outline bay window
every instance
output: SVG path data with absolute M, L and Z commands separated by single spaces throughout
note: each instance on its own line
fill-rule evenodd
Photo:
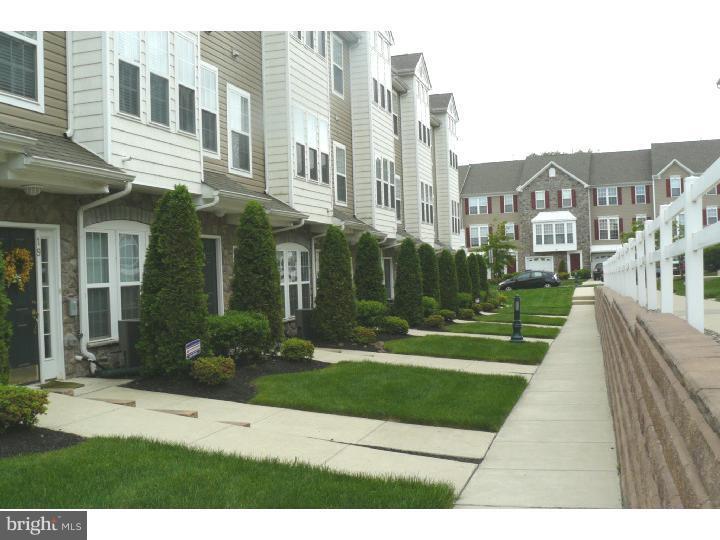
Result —
M 194 43 L 189 39 L 179 34 L 175 34 L 175 40 L 176 72 L 178 87 L 178 129 L 187 133 L 196 134 L 195 94 L 196 82 L 196 53 Z
M 571 221 L 566 221 L 562 222 L 543 222 L 534 224 L 534 251 L 554 251 L 570 249 L 575 249 L 575 234 L 574 236 L 575 223 Z M 542 249 L 544 246 L 551 246 L 550 249 Z
M 147 47 L 148 69 L 150 76 L 150 110 L 151 122 L 169 126 L 170 107 L 169 98 L 169 69 L 168 32 L 147 32 Z
M 330 183 L 330 159 L 329 124 L 327 119 L 319 117 L 298 107 L 293 107 L 293 133 L 295 144 L 294 172 L 296 176 L 316 183 L 321 182 L 329 187 Z
M 376 196 L 376 205 L 386 208 L 395 208 L 396 204 L 396 192 L 395 165 L 393 161 L 384 157 L 377 156 L 375 160 Z
M 308 178 L 312 181 L 318 181 L 318 148 L 319 144 L 318 137 L 318 121 L 316 116 L 312 115 L 307 115 L 307 119 L 306 123 L 307 129 L 307 135 L 308 157 L 307 161 L 308 165 Z
M 228 83 L 227 88 L 227 113 L 229 156 L 229 171 L 247 176 L 252 174 L 251 155 L 251 107 L 250 94 Z
M 646 204 L 647 202 L 646 185 L 634 185 L 635 195 L 635 204 Z
M 297 309 L 312 308 L 312 302 L 310 280 L 310 258 L 309 251 L 299 244 L 286 243 L 276 246 L 276 257 L 280 278 L 284 318 L 289 319 L 294 317 Z
M 140 115 L 140 32 L 117 32 L 118 76 L 118 105 L 120 112 L 139 117 Z
M 597 189 L 597 202 L 598 206 L 603 206 L 618 205 L 618 200 L 617 187 L 602 187 Z
M 304 111 L 296 108 L 293 112 L 293 129 L 295 141 L 295 175 L 299 177 L 305 178 L 306 174 L 305 160 L 306 146 L 306 138 L 305 115 Z
M 335 176 L 335 194 L 336 202 L 340 204 L 347 204 L 347 192 L 346 147 L 334 141 L 334 154 Z
M 428 224 L 434 224 L 434 209 L 433 186 L 424 182 L 420 182 L 421 192 L 421 206 L 422 222 Z
M 219 124 L 218 119 L 219 103 L 218 80 L 218 72 L 217 68 L 208 64 L 202 64 L 201 69 L 201 119 L 202 141 L 203 150 L 209 153 L 216 154 L 219 158 Z
M 0 103 L 5 103 L 44 113 L 44 59 L 43 32 L 21 31 L 14 32 L 0 32 Z
M 457 201 L 451 201 L 451 226 L 453 234 L 460 234 L 461 223 L 460 222 L 460 203 Z

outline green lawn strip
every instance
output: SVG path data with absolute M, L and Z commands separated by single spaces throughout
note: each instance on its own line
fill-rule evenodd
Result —
M 464 333 L 511 336 L 513 331 L 512 325 L 494 322 L 475 322 L 471 323 L 462 323 L 447 325 L 445 330 L 456 333 Z M 560 330 L 557 328 L 550 328 L 527 326 L 522 326 L 522 336 L 540 338 L 548 338 L 552 339 L 556 338 Z
M 370 362 L 341 362 L 325 369 L 261 377 L 253 381 L 259 391 L 250 403 L 321 412 L 418 424 L 490 431 L 498 431 L 526 386 L 526 380 L 518 376 L 485 375 L 411 366 L 400 366 Z
M 544 317 L 536 315 L 531 315 L 521 314 L 521 322 L 525 324 L 539 324 L 553 326 L 563 326 L 567 319 L 560 317 Z M 481 315 L 476 317 L 476 321 L 481 322 L 497 322 L 512 323 L 514 320 L 514 315 L 512 310 L 488 315 Z
M 521 299 L 521 314 L 532 315 L 568 315 L 571 308 L 572 298 L 575 288 L 574 286 L 561 286 L 561 287 L 518 290 L 503 292 L 508 298 L 508 304 L 498 312 L 501 313 L 513 313 L 513 300 L 515 295 L 519 295 Z
M 40 388 L 47 389 L 75 389 L 80 388 L 85 385 L 80 383 L 69 381 L 55 380 L 51 380 L 47 382 L 40 385 Z
M 418 337 L 409 337 L 384 342 L 384 348 L 391 353 L 474 360 L 482 360 L 495 362 L 534 365 L 541 362 L 549 347 L 548 343 L 542 342 L 534 342 L 512 343 L 508 341 L 488 338 L 444 335 L 429 335 Z
M 452 508 L 455 499 L 452 487 L 445 484 L 433 484 L 414 479 L 382 478 L 345 474 L 303 464 L 292 464 L 269 460 L 255 460 L 140 439 L 93 438 L 71 447 L 50 452 L 24 455 L 0 460 L 0 505 L 4 508 Z
M 720 297 L 720 277 L 714 278 L 704 279 L 704 298 L 716 298 Z M 682 296 L 685 296 L 685 282 L 681 279 L 675 279 L 673 282 L 673 286 L 674 294 Z

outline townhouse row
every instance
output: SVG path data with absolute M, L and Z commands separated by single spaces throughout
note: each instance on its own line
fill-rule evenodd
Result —
M 685 178 L 702 174 L 720 155 L 720 139 L 653 144 L 649 149 L 617 152 L 581 152 L 570 154 L 554 154 L 532 155 L 523 160 L 474 164 L 460 167 L 465 243 L 468 250 L 475 250 L 487 243 L 490 232 L 501 223 L 505 223 L 507 236 L 516 241 L 515 261 L 506 271 L 533 270 L 557 271 L 562 260 L 569 272 L 581 268 L 594 268 L 596 264 L 612 256 L 622 243 L 623 233 L 632 232 L 634 223 L 657 217 L 661 205 L 668 204 L 685 190 Z M 706 225 L 718 222 L 719 191 L 717 186 L 703 197 L 703 220 Z M 683 214 L 675 222 L 675 234 L 682 234 Z
M 320 240 L 330 224 L 341 226 L 352 246 L 366 230 L 381 241 L 387 296 L 393 297 L 394 261 L 399 243 L 406 238 L 456 250 L 464 245 L 458 176 L 457 127 L 459 119 L 453 94 L 434 94 L 423 54 L 392 55 L 394 40 L 391 32 L 0 32 L 0 244 L 17 258 L 30 254 L 33 267 L 23 287 L 10 286 L 14 333 L 11 345 L 11 379 L 19 383 L 85 373 L 91 356 L 111 365 L 122 360 L 118 342 L 124 321 L 138 318 L 143 265 L 155 203 L 162 193 L 182 183 L 194 197 L 201 222 L 206 257 L 205 284 L 211 313 L 222 313 L 228 298 L 234 252 L 235 224 L 248 201 L 259 201 L 266 209 L 275 232 L 286 320 L 291 324 L 297 309 L 312 306 Z

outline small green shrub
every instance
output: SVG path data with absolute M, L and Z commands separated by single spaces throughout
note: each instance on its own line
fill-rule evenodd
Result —
M 382 302 L 371 300 L 359 300 L 357 303 L 357 321 L 360 326 L 375 327 L 381 323 L 384 316 L 388 313 L 388 306 Z
M 481 311 L 485 312 L 489 312 L 493 311 L 497 308 L 494 304 L 486 302 L 480 303 Z
M 370 327 L 360 326 L 356 326 L 353 331 L 351 339 L 353 342 L 362 345 L 369 345 L 373 343 L 377 342 L 377 333 L 375 329 Z
M 209 347 L 213 354 L 224 356 L 229 356 L 251 360 L 257 359 L 271 350 L 273 341 L 270 325 L 266 316 L 260 313 L 252 312 L 229 311 L 222 316 L 208 316 L 208 329 Z
M 0 386 L 0 434 L 9 428 L 17 426 L 24 426 L 28 427 L 35 424 L 39 415 L 46 412 L 48 401 L 48 397 L 47 392 L 19 386 Z
M 591 278 L 591 273 L 589 269 L 583 268 L 577 270 L 573 272 L 573 277 L 577 277 L 582 280 L 586 280 Z
M 566 260 L 563 258 L 561 258 L 557 268 L 557 271 L 558 275 L 562 273 L 565 274 L 567 273 L 567 269 Z
M 465 320 L 473 320 L 475 315 L 473 309 L 467 308 L 461 308 L 458 313 L 459 318 Z
M 314 345 L 309 341 L 298 338 L 289 338 L 282 342 L 280 349 L 280 355 L 284 360 L 296 362 L 312 360 L 314 353 Z
M 480 314 L 481 310 L 482 312 L 482 307 L 483 303 L 482 302 L 480 303 L 474 303 L 472 307 L 472 311 L 473 310 L 475 314 Z
M 213 386 L 222 384 L 234 378 L 235 374 L 235 363 L 233 359 L 225 356 L 209 356 L 198 358 L 192 362 L 190 373 L 192 377 L 199 382 L 204 384 Z
M 471 308 L 473 301 L 472 294 L 464 292 L 460 292 L 457 296 L 457 304 L 459 309 L 464 309 Z
M 456 315 L 457 314 L 453 311 L 448 309 L 440 309 L 437 314 L 443 318 L 446 322 L 451 322 L 455 319 Z
M 438 314 L 428 316 L 424 320 L 424 326 L 430 328 L 435 328 L 439 329 L 444 327 L 445 319 Z
M 498 301 L 500 305 L 504 305 L 507 304 L 508 300 L 508 295 L 503 293 L 499 293 L 497 296 Z
M 439 304 L 434 297 L 427 296 L 423 296 L 422 300 L 424 317 L 427 317 L 436 313 L 439 308 Z
M 4 285 L 4 256 L 2 250 L 2 245 L 0 245 L 0 385 L 8 384 L 9 380 L 9 353 L 10 341 L 12 334 L 12 326 L 8 317 L 10 306 L 10 301 L 6 293 L 6 289 Z
M 380 328 L 381 332 L 385 334 L 398 335 L 406 335 L 409 330 L 409 325 L 407 321 L 397 316 L 386 316 L 382 321 Z
M 570 275 L 568 272 L 558 272 L 558 278 L 561 280 L 565 280 L 569 279 Z

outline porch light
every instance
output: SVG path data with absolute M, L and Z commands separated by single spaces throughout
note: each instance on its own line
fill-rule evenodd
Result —
M 23 186 L 24 193 L 29 196 L 36 196 L 40 194 L 42 190 L 42 186 L 40 185 L 36 185 L 32 184 L 34 185 L 27 185 Z

